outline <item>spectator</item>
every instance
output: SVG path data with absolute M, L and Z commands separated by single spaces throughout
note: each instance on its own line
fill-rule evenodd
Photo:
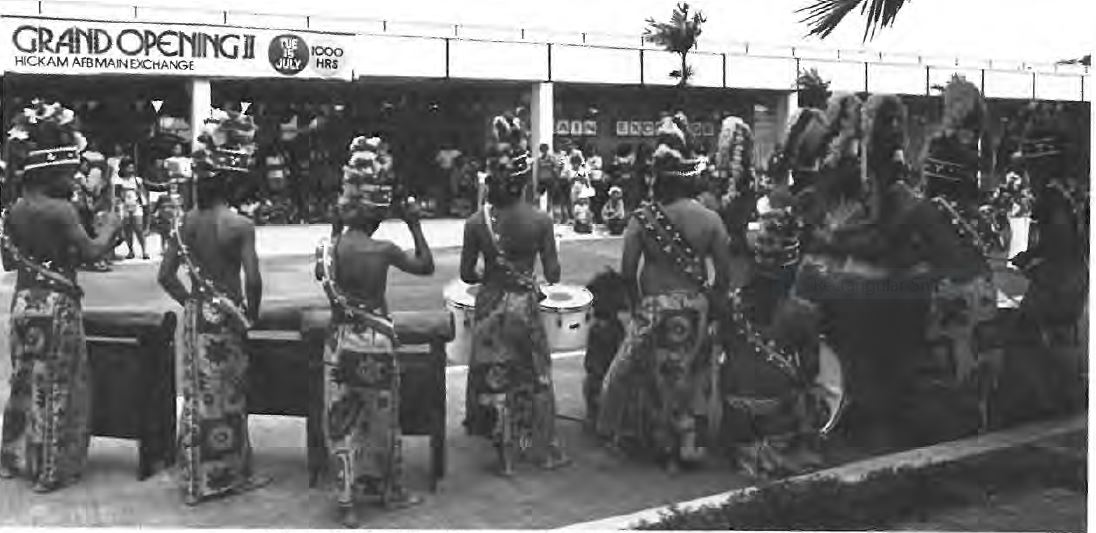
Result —
M 561 185 L 562 207 L 562 223 L 569 223 L 573 220 L 574 216 L 573 206 L 584 187 L 588 187 L 588 175 L 581 155 L 572 153 L 569 159 L 569 163 L 562 175 Z
M 617 186 L 612 186 L 609 191 L 609 196 L 602 210 L 601 215 L 609 231 L 610 235 L 622 235 L 627 221 L 627 214 L 625 208 L 622 189 Z
M 556 207 L 554 199 L 554 192 L 557 187 L 557 182 L 559 178 L 559 169 L 558 160 L 551 150 L 548 144 L 542 143 L 539 147 L 539 155 L 537 161 L 537 192 L 538 198 L 543 197 L 546 204 L 546 211 L 551 215 Z
M 603 158 L 593 149 L 588 149 L 587 165 L 589 172 L 590 181 L 594 191 L 594 195 L 590 200 L 592 210 L 594 214 L 594 218 L 599 222 L 604 222 L 601 219 L 601 209 L 607 200 L 609 185 L 608 181 L 603 170 Z
M 453 142 L 447 142 L 438 152 L 435 158 L 437 169 L 436 178 L 429 188 L 429 195 L 431 199 L 437 202 L 437 214 L 444 216 L 450 216 L 450 193 L 455 190 L 458 177 L 456 163 L 463 153 L 455 147 Z
M 136 175 L 135 163 L 129 158 L 119 161 L 119 173 L 114 182 L 122 218 L 124 235 L 129 252 L 126 258 L 131 259 L 135 258 L 135 252 L 132 241 L 136 238 L 141 249 L 143 259 L 149 259 L 146 247 L 144 231 L 144 219 L 148 203 L 148 193 L 143 179 Z
M 631 145 L 626 143 L 620 145 L 614 158 L 613 165 L 614 169 L 611 186 L 615 186 L 621 188 L 624 209 L 629 210 L 634 207 L 636 203 L 634 200 L 638 195 L 637 180 L 635 172 L 635 154 Z

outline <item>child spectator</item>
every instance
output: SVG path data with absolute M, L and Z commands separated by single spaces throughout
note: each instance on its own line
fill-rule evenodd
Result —
M 622 188 L 618 186 L 612 186 L 609 191 L 609 197 L 605 205 L 602 209 L 602 217 L 611 235 L 620 235 L 623 233 L 627 220 Z

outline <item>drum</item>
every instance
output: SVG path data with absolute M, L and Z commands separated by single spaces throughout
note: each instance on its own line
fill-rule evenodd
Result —
M 579 350 L 585 348 L 593 297 L 591 293 L 583 287 L 557 285 L 541 287 L 547 298 L 540 302 L 541 319 L 544 326 L 551 352 Z
M 454 330 L 454 339 L 446 345 L 447 358 L 451 363 L 460 364 L 468 364 L 471 356 L 475 303 L 475 296 L 479 285 L 469 285 L 458 279 L 449 284 L 443 292 L 447 308 L 453 316 Z

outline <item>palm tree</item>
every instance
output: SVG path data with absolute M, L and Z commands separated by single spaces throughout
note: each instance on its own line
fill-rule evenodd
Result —
M 910 0 L 813 0 L 815 3 L 796 11 L 808 13 L 801 22 L 807 23 L 810 30 L 808 36 L 817 36 L 822 39 L 830 35 L 853 9 L 860 7 L 861 14 L 867 14 L 867 19 L 863 41 L 873 38 L 878 29 L 893 25 L 895 19 L 898 13 Z
M 700 10 L 690 15 L 690 7 L 688 3 L 680 3 L 676 7 L 669 22 L 657 22 L 652 18 L 647 18 L 647 27 L 643 36 L 645 41 L 662 46 L 668 51 L 678 54 L 681 60 L 681 68 L 670 73 L 671 77 L 679 79 L 679 86 L 684 86 L 693 73 L 686 60 L 688 54 L 695 46 L 698 39 L 702 32 L 702 25 L 707 19 Z

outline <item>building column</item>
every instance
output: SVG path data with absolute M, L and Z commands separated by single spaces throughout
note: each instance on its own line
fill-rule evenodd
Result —
M 201 133 L 204 122 L 210 115 L 212 104 L 211 84 L 209 79 L 200 79 L 196 78 L 190 80 L 189 90 L 190 102 L 190 115 L 189 119 L 191 131 L 191 150 L 197 150 L 200 146 L 197 139 Z M 196 195 L 193 179 L 188 190 L 182 193 L 183 201 L 188 207 L 195 205 Z
M 778 129 L 777 136 L 777 140 L 782 135 L 784 130 L 787 126 L 790 118 L 798 109 L 798 95 L 797 91 L 793 91 L 778 96 L 777 107 L 775 111 Z
M 529 200 L 535 203 L 538 198 L 537 191 L 539 186 L 537 180 L 539 174 L 537 158 L 539 154 L 539 148 L 540 144 L 547 144 L 552 150 L 554 130 L 554 86 L 552 82 L 534 82 L 531 87 L 532 93 L 530 112 L 531 132 L 530 147 L 533 158 L 533 173 L 532 186 L 528 195 Z
M 191 79 L 189 92 L 190 96 L 190 115 L 189 119 L 191 128 L 191 150 L 198 149 L 198 137 L 201 131 L 203 122 L 209 117 L 212 104 L 211 84 L 209 79 Z

